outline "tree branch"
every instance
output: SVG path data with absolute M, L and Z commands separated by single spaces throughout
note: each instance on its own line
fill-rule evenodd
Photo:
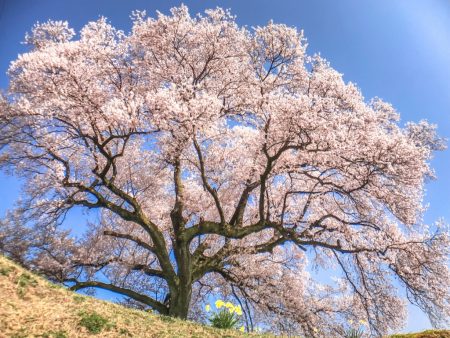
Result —
M 128 297 L 145 304 L 151 307 L 156 310 L 160 313 L 166 315 L 168 314 L 168 308 L 163 304 L 150 297 L 136 292 L 132 290 L 116 286 L 112 284 L 105 283 L 97 281 L 93 281 L 81 282 L 76 281 L 74 286 L 70 287 L 70 290 L 75 291 L 91 287 L 98 288 L 114 292 Z M 73 280 L 66 280 L 69 282 L 74 282 Z

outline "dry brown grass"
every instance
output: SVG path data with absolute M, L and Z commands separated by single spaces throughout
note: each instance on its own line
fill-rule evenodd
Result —
M 205 338 L 212 337 L 258 337 L 258 335 L 247 335 L 234 330 L 220 330 L 190 322 L 160 316 L 142 311 L 130 309 L 116 304 L 77 294 L 52 284 L 40 277 L 32 274 L 0 255 L 0 338 L 9 337 L 13 338 L 26 337 L 59 338 L 68 337 L 72 338 L 83 337 L 197 337 Z M 93 334 L 80 324 L 83 312 L 89 314 L 94 312 L 109 321 L 99 334 Z
M 389 338 L 450 338 L 450 331 L 444 330 L 428 330 L 419 333 L 399 334 L 393 335 Z
M 77 294 L 66 289 L 55 285 L 40 277 L 33 274 L 0 255 L 0 338 L 16 338 L 29 337 L 52 338 L 106 337 L 169 337 L 173 338 L 194 337 L 204 338 L 229 337 L 272 337 L 268 335 L 245 334 L 234 330 L 220 330 L 187 321 L 178 320 L 124 307 L 113 303 Z M 93 334 L 80 324 L 84 314 L 94 314 L 108 320 L 99 334 Z M 395 335 L 390 338 L 450 338 L 450 331 L 426 331 L 421 333 Z

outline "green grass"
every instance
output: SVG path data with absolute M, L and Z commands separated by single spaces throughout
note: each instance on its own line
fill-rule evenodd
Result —
M 44 334 L 38 336 L 36 337 L 43 338 L 68 338 L 67 333 L 64 331 L 57 331 L 55 332 L 51 331 L 47 333 L 42 333 Z
M 24 298 L 24 297 L 27 292 L 29 287 L 36 287 L 37 285 L 37 280 L 28 273 L 22 273 L 17 279 L 17 293 L 19 297 Z
M 97 334 L 103 331 L 103 329 L 108 328 L 110 323 L 108 319 L 100 315 L 94 311 L 89 313 L 83 311 L 79 313 L 79 315 L 81 319 L 79 322 L 80 326 L 84 327 L 91 333 Z

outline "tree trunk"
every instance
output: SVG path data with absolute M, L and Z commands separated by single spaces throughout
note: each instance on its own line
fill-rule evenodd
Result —
M 180 285 L 175 289 L 171 290 L 170 298 L 169 311 L 169 316 L 175 317 L 183 319 L 187 319 L 192 293 L 192 287 L 191 283 L 186 283 L 180 282 Z

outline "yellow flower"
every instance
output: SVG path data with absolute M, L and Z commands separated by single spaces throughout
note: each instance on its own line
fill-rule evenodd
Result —
M 221 300 L 217 300 L 215 303 L 216 308 L 219 309 L 226 304 Z
M 354 321 L 353 320 L 349 320 L 348 323 L 351 325 L 353 325 Z
M 363 320 L 359 320 L 359 323 L 364 326 L 367 326 L 368 325 L 367 321 Z
M 226 302 L 225 305 L 226 308 L 230 309 L 234 309 L 234 305 L 230 302 Z
M 208 303 L 205 307 L 206 312 L 209 312 L 211 309 L 211 307 Z
M 244 332 L 245 331 L 245 327 L 243 326 L 242 325 L 239 329 L 239 331 Z
M 242 309 L 240 305 L 238 305 L 235 307 L 235 311 L 237 315 L 241 316 L 242 314 Z
M 232 307 L 228 307 L 228 310 L 230 314 L 233 314 L 235 309 L 233 308 L 235 307 L 230 308 Z

